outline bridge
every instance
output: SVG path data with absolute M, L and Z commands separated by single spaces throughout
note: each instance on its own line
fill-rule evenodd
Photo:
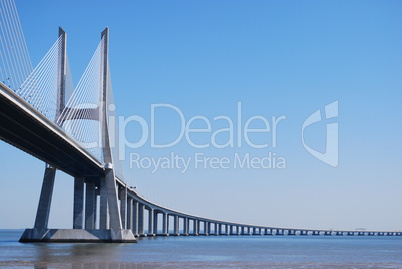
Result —
M 0 44 L 1 52 L 0 89 L 0 139 L 32 155 L 46 163 L 40 197 L 33 229 L 26 229 L 21 238 L 20 242 L 136 242 L 136 237 L 151 236 L 208 236 L 261 235 L 294 236 L 402 236 L 402 232 L 382 231 L 341 231 L 259 226 L 206 218 L 188 214 L 164 207 L 145 199 L 138 194 L 135 189 L 127 185 L 119 158 L 117 129 L 113 123 L 115 106 L 108 62 L 109 49 L 109 31 L 107 27 L 101 34 L 101 40 L 79 83 L 74 87 L 72 83 L 67 54 L 67 34 L 60 27 L 58 39 L 35 69 L 31 67 L 18 17 L 6 16 L 7 12 L 16 13 L 14 3 L 10 0 L 7 4 L 3 4 L 1 18 L 3 25 L 9 25 L 9 31 L 2 33 Z M 49 229 L 48 224 L 54 184 L 57 169 L 63 171 L 74 178 L 73 220 L 72 229 Z M 11 41 L 16 49 L 7 51 Z

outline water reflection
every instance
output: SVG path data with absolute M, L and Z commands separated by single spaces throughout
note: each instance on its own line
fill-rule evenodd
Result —
M 60 264 L 54 263 L 38 262 L 36 263 L 35 263 L 33 268 L 38 269 L 62 268 L 65 269 L 151 269 L 160 268 L 163 266 L 160 264 L 143 264 L 121 263 L 70 263 L 72 264 L 64 263 Z
M 31 260 L 35 269 L 59 268 L 72 269 L 122 269 L 148 269 L 161 268 L 164 264 L 157 262 L 153 263 L 153 262 L 142 263 L 135 260 L 134 255 L 127 256 L 127 251 L 133 251 L 133 249 L 127 249 L 127 247 L 136 246 L 132 244 L 95 244 L 91 243 L 85 244 L 75 244 L 53 243 L 49 244 L 45 243 L 38 243 L 36 244 L 31 244 L 30 257 L 27 259 Z
M 120 267 L 122 263 L 118 263 L 116 259 L 120 256 L 118 251 L 120 244 L 54 244 L 38 243 L 36 244 L 32 244 L 31 252 L 31 256 L 36 268 L 52 268 L 63 265 L 63 268 L 143 268 L 141 267 L 126 267 L 128 266 Z

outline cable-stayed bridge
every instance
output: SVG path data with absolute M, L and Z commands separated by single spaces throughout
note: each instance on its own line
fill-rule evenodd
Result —
M 174 235 L 277 235 L 300 236 L 307 235 L 344 236 L 402 236 L 401 232 L 367 231 L 340 231 L 271 227 L 243 224 L 205 218 L 176 211 L 151 202 L 139 196 L 136 191 L 125 184 L 125 176 L 119 158 L 118 136 L 115 122 L 113 92 L 108 61 L 109 31 L 107 27 L 101 34 L 101 39 L 84 73 L 76 86 L 73 86 L 67 53 L 67 34 L 60 28 L 57 40 L 37 66 L 33 68 L 30 60 L 14 2 L 1 0 L 0 52 L 0 138 L 14 146 L 46 162 L 42 188 L 34 228 L 25 230 L 21 242 L 135 242 L 137 236 Z M 48 224 L 55 177 L 58 169 L 74 177 L 73 223 L 71 229 L 49 229 Z

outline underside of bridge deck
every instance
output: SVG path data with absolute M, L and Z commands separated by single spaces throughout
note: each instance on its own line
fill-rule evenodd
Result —
M 92 177 L 97 178 L 103 174 L 103 170 L 101 166 L 88 159 L 83 153 L 82 155 L 83 150 L 72 146 L 69 141 L 69 137 L 61 135 L 64 132 L 58 132 L 59 128 L 54 124 L 49 121 L 38 112 L 24 108 L 25 102 L 4 85 L 0 85 L 0 139 L 32 155 L 73 176 L 84 176 L 87 178 Z

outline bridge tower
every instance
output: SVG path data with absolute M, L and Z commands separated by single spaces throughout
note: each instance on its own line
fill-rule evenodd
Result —
M 48 224 L 54 184 L 57 168 L 47 163 L 46 165 L 43 182 L 37 212 L 33 229 L 26 229 L 19 242 L 137 242 L 131 230 L 123 228 L 121 212 L 119 208 L 119 203 L 112 151 L 108 123 L 109 85 L 108 55 L 109 45 L 109 29 L 107 28 L 101 33 L 100 74 L 101 79 L 99 107 L 95 108 L 78 108 L 66 107 L 66 57 L 67 34 L 59 27 L 60 44 L 58 54 L 58 73 L 56 115 L 55 121 L 61 126 L 66 120 L 72 120 L 89 119 L 99 121 L 103 159 L 103 175 L 74 175 L 73 229 L 49 229 Z M 99 209 L 97 205 L 97 196 L 99 196 Z M 70 116 L 65 117 L 66 113 Z

